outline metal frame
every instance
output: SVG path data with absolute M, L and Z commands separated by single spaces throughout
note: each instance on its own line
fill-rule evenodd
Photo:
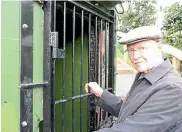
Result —
M 83 56 L 84 44 L 82 43 L 84 43 L 83 39 L 85 38 L 83 38 L 84 32 L 84 10 L 82 10 L 81 14 L 82 12 L 81 19 L 81 62 L 80 69 L 81 73 L 79 74 L 81 74 L 80 79 L 80 95 L 84 94 L 83 93 L 83 89 L 82 91 L 83 87 Z M 82 99 L 80 96 L 80 132 L 82 132 L 82 107 L 83 109 L 82 104 Z
M 44 115 L 43 128 L 44 132 L 49 132 L 47 131 L 54 132 L 55 130 L 55 105 L 60 104 L 62 105 L 62 131 L 65 132 L 65 103 L 71 100 L 72 104 L 72 118 L 74 118 L 74 100 L 80 99 L 80 128 L 82 128 L 82 100 L 84 97 L 88 97 L 88 115 L 89 119 L 87 123 L 88 125 L 88 131 L 93 131 L 99 128 L 101 126 L 97 126 L 97 122 L 96 117 L 102 115 L 98 115 L 95 105 L 94 106 L 95 100 L 95 96 L 92 94 L 83 94 L 83 67 L 84 62 L 83 61 L 83 52 L 84 46 L 83 42 L 84 28 L 86 28 L 84 21 L 86 18 L 88 21 L 88 30 L 89 44 L 88 42 L 89 47 L 88 51 L 89 55 L 88 64 L 89 64 L 88 71 L 89 76 L 88 81 L 104 82 L 107 90 L 113 92 L 114 69 L 113 68 L 114 57 L 113 35 L 114 29 L 113 31 L 114 17 L 112 13 L 105 12 L 89 2 L 83 1 L 82 2 L 78 1 L 62 1 L 63 21 L 63 45 L 62 50 L 65 51 L 66 39 L 66 17 L 68 9 L 67 3 L 72 4 L 72 9 L 69 9 L 69 11 L 72 11 L 73 20 L 73 24 L 72 41 L 73 39 L 72 48 L 72 97 L 65 98 L 65 92 L 64 94 L 66 78 L 65 67 L 66 69 L 65 62 L 65 57 L 61 58 L 63 63 L 62 70 L 62 79 L 63 77 L 62 84 L 62 96 L 60 100 L 55 101 L 54 96 L 55 90 L 54 92 L 55 66 L 55 62 L 57 58 L 53 56 L 53 45 L 51 45 L 50 33 L 56 32 L 56 10 L 61 7 L 57 7 L 56 1 L 46 1 L 44 4 L 45 17 L 44 22 L 45 20 L 44 26 L 45 24 L 44 33 L 44 81 L 46 84 L 44 90 Z M 80 95 L 76 96 L 74 91 L 75 85 L 75 80 L 74 78 L 75 74 L 75 70 L 74 66 L 75 62 L 74 60 L 75 56 L 75 34 L 76 26 L 75 21 L 77 15 L 81 18 L 81 57 L 80 55 L 81 61 L 80 66 L 81 70 L 80 85 Z M 100 51 L 98 51 L 99 27 L 101 32 L 102 30 L 103 26 L 105 30 L 108 29 L 109 35 L 109 39 L 107 34 L 106 37 L 105 44 L 110 48 L 106 49 L 105 60 L 103 60 L 103 64 L 105 65 L 104 69 L 104 73 L 102 73 L 99 77 L 97 68 L 101 68 L 101 73 L 103 68 L 99 66 L 97 62 L 99 58 Z M 72 132 L 74 131 L 74 121 L 72 121 Z M 105 25 L 101 22 L 98 20 L 105 21 Z M 81 14 L 78 14 L 77 10 L 78 8 Z M 111 78 L 112 82 L 106 82 Z M 106 23 L 111 26 L 106 27 Z
M 94 15 L 106 20 L 112 23 L 114 22 L 114 18 L 113 20 L 114 17 L 110 14 L 103 10 L 102 10 L 98 7 L 97 7 L 91 3 L 87 1 L 68 1 L 70 2 L 78 7 L 79 7 L 89 12 Z
M 75 93 L 74 88 L 75 90 L 75 67 L 74 69 L 75 61 L 75 9 L 76 11 L 75 6 L 73 6 L 73 32 L 72 37 L 73 35 L 72 51 L 72 97 L 74 97 Z M 72 98 L 71 102 L 72 100 L 72 120 L 73 118 L 72 123 L 72 132 L 74 132 L 74 113 L 75 115 L 74 110 L 74 101 Z
M 33 130 L 33 92 L 32 88 L 35 86 L 37 86 L 36 84 L 32 84 L 33 80 L 33 1 L 23 1 L 19 2 L 21 3 L 21 75 L 20 94 L 20 131 L 23 132 L 32 132 Z M 25 89 L 28 88 L 29 86 L 29 89 Z
M 63 48 L 65 51 L 66 41 L 66 2 L 64 2 L 63 13 L 64 11 L 63 16 Z M 63 63 L 62 70 L 63 71 L 62 78 L 63 78 L 62 83 L 62 100 L 65 100 L 65 89 L 66 83 L 65 85 L 66 81 L 66 70 L 65 72 L 66 67 L 66 63 L 65 59 L 63 59 Z M 64 128 L 65 124 L 65 104 L 63 101 L 62 108 L 62 131 L 64 132 L 65 130 L 65 126 Z M 57 103 L 58 102 L 55 102 L 55 106 Z
M 50 32 L 55 31 L 55 1 L 45 1 L 44 4 L 44 59 L 43 74 L 44 82 L 47 82 L 47 84 L 44 89 L 43 92 L 43 120 L 43 131 L 46 132 L 54 132 L 54 85 L 53 87 L 54 79 L 54 62 L 52 58 L 52 47 L 50 47 Z
M 20 84 L 20 88 L 23 89 L 21 88 L 28 89 L 39 87 L 42 87 L 43 85 L 43 87 L 49 83 L 46 82 L 44 83 L 31 83 L 25 84 L 27 83 L 23 84 Z
M 111 92 L 113 93 L 114 91 L 115 86 L 114 85 L 114 75 L 115 71 L 114 66 L 115 50 L 116 46 L 114 45 L 116 40 L 115 41 L 116 36 L 116 32 L 115 31 L 116 27 L 116 23 L 115 21 L 116 19 L 115 12 L 113 11 L 111 12 L 114 17 L 114 22 L 112 25 L 110 22 L 109 27 L 109 37 L 110 35 L 109 39 L 110 37 L 109 42 L 109 56 L 111 56 L 111 59 L 109 59 L 109 70 L 108 75 L 109 73 L 108 78 L 109 76 L 108 86 L 109 88 L 113 88 Z

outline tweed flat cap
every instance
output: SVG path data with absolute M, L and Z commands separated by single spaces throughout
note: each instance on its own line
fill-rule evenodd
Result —
M 125 45 L 131 44 L 145 40 L 152 40 L 161 39 L 162 35 L 162 33 L 159 28 L 158 28 L 154 26 L 141 26 L 143 27 L 139 27 L 129 31 L 129 32 L 124 35 L 123 36 L 120 41 L 121 44 L 127 44 Z

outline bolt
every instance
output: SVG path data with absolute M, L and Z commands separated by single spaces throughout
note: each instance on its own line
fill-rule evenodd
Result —
M 23 29 L 27 29 L 28 27 L 28 25 L 26 24 L 24 24 L 22 25 Z
M 24 121 L 20 124 L 24 127 L 27 126 L 27 122 L 25 121 Z

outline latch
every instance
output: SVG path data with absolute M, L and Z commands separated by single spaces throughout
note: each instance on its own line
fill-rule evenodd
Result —
M 58 32 L 50 32 L 50 41 L 49 45 L 53 47 L 52 54 L 52 58 L 58 59 L 62 59 L 65 58 L 65 49 L 62 49 L 58 48 Z

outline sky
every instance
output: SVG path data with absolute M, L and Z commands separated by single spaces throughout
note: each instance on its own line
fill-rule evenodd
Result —
M 159 4 L 160 5 L 163 7 L 170 6 L 172 4 L 176 2 L 178 2 L 182 3 L 182 0 L 157 0 L 157 1 Z

